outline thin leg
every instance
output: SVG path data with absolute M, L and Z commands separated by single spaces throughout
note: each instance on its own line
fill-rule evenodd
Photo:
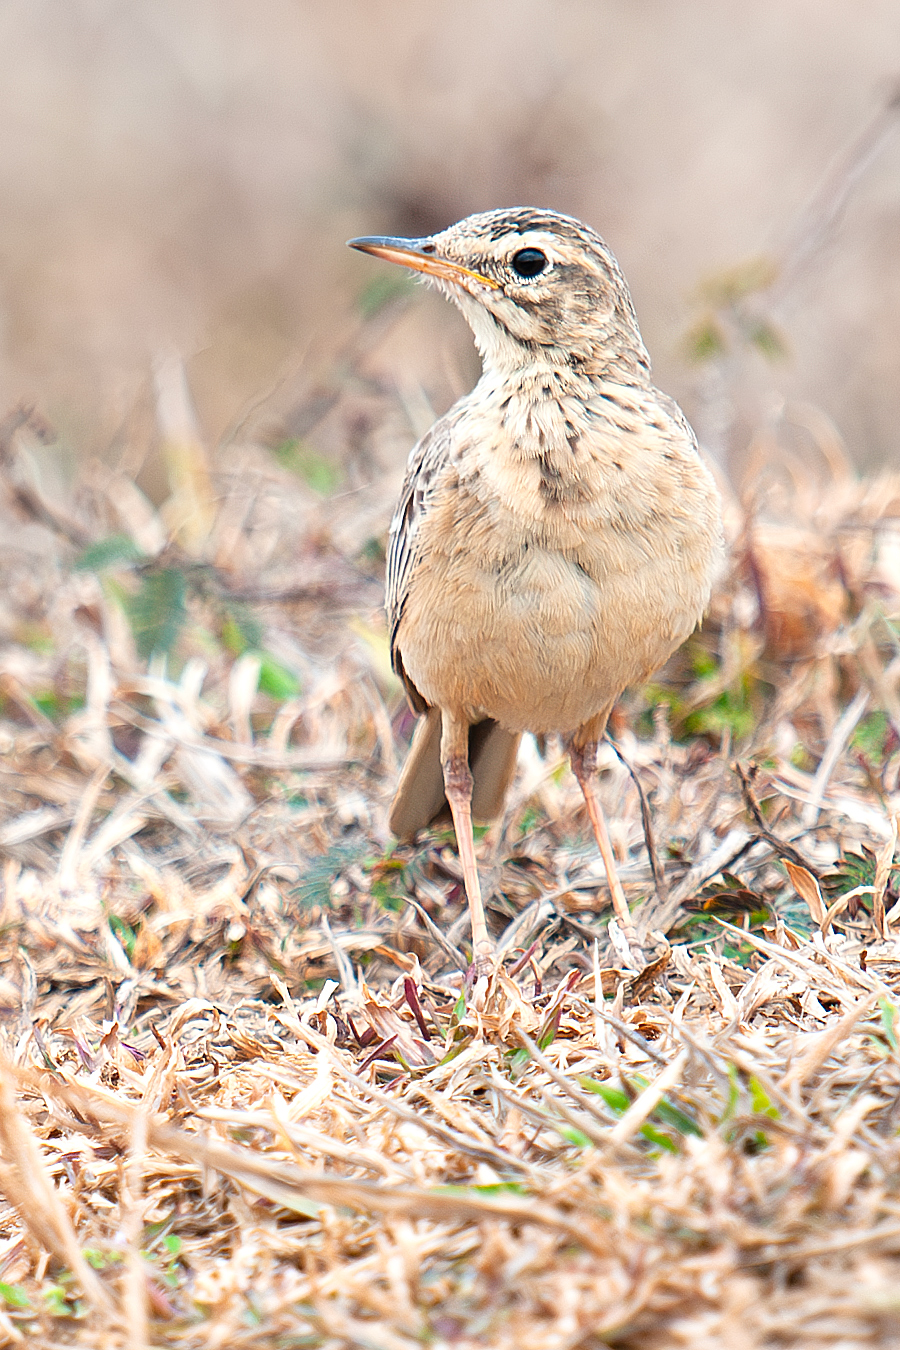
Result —
M 468 761 L 468 721 L 443 710 L 441 756 L 446 796 L 452 814 L 470 915 L 472 937 L 473 963 L 477 968 L 493 956 L 493 944 L 488 934 L 475 855 L 471 808 L 473 780 Z
M 592 742 L 578 750 L 572 745 L 569 750 L 571 766 L 581 788 L 604 865 L 611 894 L 613 908 L 620 927 L 627 932 L 633 930 L 633 923 L 617 871 L 609 834 L 596 784 L 596 743 Z

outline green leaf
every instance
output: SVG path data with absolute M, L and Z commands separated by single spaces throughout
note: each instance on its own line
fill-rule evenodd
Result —
M 713 653 L 698 644 L 689 649 L 689 658 L 692 671 L 697 678 L 713 678 L 718 674 L 720 667 L 718 661 Z
M 530 1054 L 526 1049 L 521 1047 L 509 1053 L 509 1068 L 511 1077 L 515 1078 L 519 1075 L 530 1060 Z
M 537 808 L 531 807 L 527 807 L 523 812 L 520 818 L 518 826 L 519 837 L 523 838 L 529 834 L 536 826 L 541 818 L 541 813 Z
M 143 1248 L 148 1249 L 153 1245 L 155 1241 L 172 1221 L 172 1215 L 169 1215 L 160 1220 L 145 1226 L 143 1236 Z
M 763 256 L 754 256 L 728 268 L 723 269 L 707 277 L 701 285 L 701 294 L 716 307 L 731 308 L 749 296 L 770 286 L 777 276 L 777 268 L 773 259 Z
M 170 653 L 174 647 L 187 618 L 186 599 L 186 582 L 184 574 L 179 569 L 164 569 L 159 571 L 150 571 L 143 578 L 139 589 L 135 595 L 124 598 L 125 608 L 140 656 L 146 660 L 156 652 Z
M 853 853 L 844 854 L 840 859 L 837 871 L 823 875 L 821 881 L 823 893 L 829 901 L 846 892 L 858 887 L 874 885 L 877 862 L 874 854 L 863 845 L 864 855 Z M 891 870 L 891 876 L 900 870 L 896 865 Z
M 73 1315 L 73 1309 L 69 1302 L 66 1289 L 58 1284 L 52 1284 L 41 1291 L 47 1310 L 51 1316 L 63 1318 L 67 1318 Z
M 23 1288 L 19 1285 L 13 1285 L 0 1281 L 0 1295 L 8 1305 L 19 1308 L 30 1308 L 31 1304 L 27 1294 Z
M 684 1112 L 662 1099 L 653 1114 L 663 1122 L 672 1126 L 681 1134 L 703 1138 L 703 1132 L 693 1119 Z
M 109 926 L 121 944 L 130 960 L 133 954 L 136 940 L 136 934 L 134 929 L 117 915 L 111 913 L 108 917 Z
M 751 1076 L 748 1081 L 748 1086 L 750 1094 L 752 1108 L 755 1113 L 765 1115 L 776 1120 L 780 1114 L 777 1108 L 773 1105 L 764 1089 L 755 1076 Z
M 882 997 L 878 1001 L 881 1017 L 881 1027 L 892 1050 L 896 1051 L 898 1047 L 898 1042 L 895 1030 L 897 1011 L 896 1007 L 887 999 Z
M 429 1188 L 430 1192 L 434 1194 L 457 1196 L 470 1196 L 474 1194 L 482 1194 L 500 1191 L 512 1190 L 517 1188 L 517 1183 L 492 1183 L 484 1186 L 448 1183 L 435 1185 Z M 523 1189 L 520 1193 L 529 1194 Z
M 591 1146 L 591 1140 L 580 1130 L 575 1127 L 556 1124 L 554 1127 L 560 1135 L 572 1144 L 581 1149 L 587 1148 Z
M 650 1142 L 668 1152 L 677 1154 L 679 1150 L 677 1144 L 667 1135 L 659 1131 L 651 1123 L 646 1123 L 640 1127 L 640 1134 Z
M 745 338 L 754 347 L 767 359 L 771 361 L 782 360 L 787 354 L 787 343 L 775 326 L 763 319 L 756 319 L 743 325 Z
M 299 681 L 292 671 L 286 668 L 265 652 L 259 652 L 260 662 L 259 689 L 278 701 L 283 702 L 297 695 L 301 687 Z
M 578 1081 L 583 1088 L 599 1095 L 609 1108 L 619 1116 L 630 1106 L 630 1101 L 626 1093 L 608 1083 L 595 1080 L 587 1076 L 579 1076 Z
M 713 314 L 704 316 L 694 324 L 687 334 L 686 344 L 689 359 L 697 363 L 709 361 L 721 355 L 726 349 L 727 343 L 723 328 Z
M 370 893 L 372 897 L 381 908 L 389 912 L 398 913 L 404 909 L 404 897 L 397 891 L 402 879 L 391 873 L 380 873 L 372 878 L 370 885 Z
M 162 1244 L 165 1249 L 173 1258 L 179 1256 L 183 1249 L 183 1242 L 181 1238 L 174 1234 L 169 1234 L 164 1237 Z
M 740 1086 L 738 1070 L 736 1065 L 730 1063 L 727 1068 L 729 1083 L 729 1097 L 719 1123 L 725 1123 L 735 1116 L 740 1100 Z
M 546 1050 L 554 1041 L 556 1037 L 558 1026 L 558 1016 L 554 1015 L 550 1022 L 549 1026 L 538 1036 L 537 1043 L 540 1050 Z
M 313 859 L 307 864 L 306 871 L 298 886 L 290 893 L 298 898 L 301 909 L 309 909 L 316 905 L 327 909 L 331 904 L 330 892 L 331 884 L 345 868 L 362 860 L 367 851 L 364 843 L 359 842 L 355 844 L 339 844 L 334 846 L 323 855 Z
M 872 765 L 880 766 L 884 760 L 887 742 L 890 736 L 891 728 L 886 712 L 877 710 L 866 717 L 859 723 L 851 739 L 851 746 L 860 752 Z
M 599 1095 L 610 1109 L 617 1115 L 622 1115 L 631 1103 L 625 1092 L 605 1082 L 600 1082 L 587 1076 L 580 1076 L 578 1080 L 583 1088 Z M 688 1115 L 665 1100 L 661 1100 L 653 1112 L 653 1116 L 663 1122 L 672 1126 L 682 1134 L 689 1134 L 702 1137 L 703 1132 Z M 668 1136 L 662 1135 L 657 1138 L 657 1133 L 652 1125 L 642 1126 L 642 1131 L 649 1129 L 652 1133 L 645 1136 L 661 1146 L 671 1150 L 674 1146 Z M 648 1080 L 639 1076 L 634 1081 L 642 1088 L 648 1086 Z
M 75 711 L 77 707 L 83 706 L 83 699 L 63 698 L 53 689 L 44 691 L 38 691 L 33 694 L 31 701 L 49 719 L 54 721 Z
M 501 1194 L 512 1194 L 526 1196 L 530 1193 L 523 1184 L 516 1182 L 499 1182 L 471 1186 L 470 1190 L 478 1194 L 488 1195 Z
M 248 650 L 261 648 L 263 639 L 262 627 L 249 606 L 233 603 L 228 606 L 220 632 L 221 641 L 228 651 L 238 657 Z
M 812 756 L 803 744 L 798 742 L 791 751 L 789 758 L 791 764 L 802 771 L 808 773 L 812 773 L 815 767 L 815 761 Z
M 740 740 L 752 732 L 756 726 L 757 716 L 752 704 L 749 680 L 742 678 L 721 693 L 710 703 L 691 712 L 684 720 L 684 732 L 691 736 L 730 731 L 735 740 Z
M 125 533 L 117 533 L 87 547 L 75 561 L 74 566 L 76 570 L 86 570 L 101 572 L 125 563 L 131 564 L 144 556 L 132 538 Z
M 121 1263 L 124 1259 L 122 1253 L 115 1251 L 106 1251 L 98 1249 L 88 1248 L 83 1250 L 83 1257 L 94 1270 L 102 1271 Z
M 360 562 L 375 565 L 382 565 L 386 560 L 386 550 L 384 541 L 376 536 L 370 536 L 363 544 L 358 555 Z
M 299 477 L 313 490 L 323 496 L 331 495 L 341 484 L 344 478 L 341 467 L 333 460 L 322 455 L 299 439 L 291 439 L 274 448 L 274 453 L 280 464 Z
M 438 1067 L 442 1067 L 450 1063 L 461 1054 L 465 1047 L 464 1038 L 461 1037 L 452 1043 L 449 1049 L 438 1062 Z

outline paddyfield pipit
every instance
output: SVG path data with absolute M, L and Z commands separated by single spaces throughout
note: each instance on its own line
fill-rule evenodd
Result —
M 385 586 L 392 659 L 415 712 L 421 715 L 390 813 L 391 828 L 400 837 L 412 837 L 450 804 L 470 909 L 474 963 L 483 967 L 493 950 L 484 915 L 471 822 L 499 815 L 522 732 L 562 732 L 602 855 L 617 919 L 627 928 L 629 916 L 597 790 L 596 753 L 612 707 L 626 686 L 647 679 L 691 633 L 707 606 L 724 550 L 719 495 L 679 406 L 655 388 L 626 282 L 611 252 L 592 228 L 548 209 L 514 208 L 476 214 L 429 238 L 358 237 L 350 246 L 420 272 L 459 307 L 472 328 L 484 364 L 480 381 L 413 447 L 390 532 Z

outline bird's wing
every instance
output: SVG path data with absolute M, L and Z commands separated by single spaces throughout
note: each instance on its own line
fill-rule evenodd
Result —
M 385 605 L 389 624 L 392 662 L 397 673 L 403 676 L 399 654 L 396 648 L 397 632 L 409 591 L 410 580 L 418 554 L 420 528 L 436 492 L 442 472 L 450 460 L 452 419 L 442 418 L 424 435 L 411 452 L 404 481 L 390 527 L 385 578 Z
M 699 448 L 696 435 L 693 428 L 680 407 L 674 399 L 658 390 L 654 389 L 653 392 L 658 403 L 669 416 L 683 435 L 685 439 L 696 452 Z

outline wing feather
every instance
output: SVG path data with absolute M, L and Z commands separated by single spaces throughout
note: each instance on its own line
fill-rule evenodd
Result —
M 442 473 L 450 461 L 453 418 L 445 418 L 439 420 L 414 447 L 409 457 L 405 478 L 390 526 L 385 579 L 385 604 L 390 630 L 391 655 L 393 667 L 410 689 L 403 671 L 401 658 L 396 645 L 397 633 L 408 594 L 411 579 L 419 553 L 421 526 L 438 487 Z

